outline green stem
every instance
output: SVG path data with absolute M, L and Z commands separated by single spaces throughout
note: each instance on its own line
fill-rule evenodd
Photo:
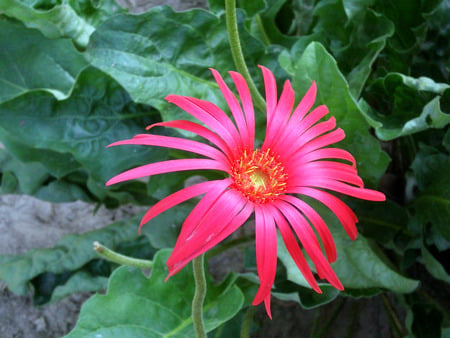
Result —
M 205 298 L 206 292 L 206 282 L 204 268 L 204 254 L 203 254 L 193 260 L 193 269 L 195 285 L 195 291 L 192 303 L 192 318 L 194 327 L 198 338 L 207 338 L 203 317 L 203 303 Z
M 107 260 L 121 265 L 125 265 L 139 268 L 144 269 L 151 269 L 153 266 L 153 262 L 148 260 L 138 259 L 123 255 L 116 252 L 104 246 L 97 241 L 93 243 L 94 249 L 99 255 L 103 258 Z
M 268 46 L 272 43 L 271 42 L 267 34 L 262 21 L 260 14 L 256 14 L 258 15 L 255 15 L 255 20 L 258 28 L 261 35 L 261 38 L 263 42 L 266 46 Z
M 387 312 L 392 325 L 393 326 L 395 331 L 395 335 L 398 337 L 404 337 L 407 333 L 403 328 L 401 323 L 392 307 L 390 302 L 386 294 L 382 293 L 380 296 L 384 307 L 386 311 Z
M 228 35 L 232 56 L 236 67 L 238 71 L 245 79 L 249 87 L 254 103 L 258 110 L 265 111 L 265 102 L 261 95 L 258 91 L 252 79 L 246 64 L 241 45 L 240 41 L 239 36 L 236 13 L 236 7 L 235 0 L 225 0 L 226 19 L 226 23 Z
M 250 330 L 252 322 L 256 307 L 252 306 L 250 306 L 248 310 L 247 310 L 243 319 L 240 336 L 242 338 L 246 338 L 250 337 Z

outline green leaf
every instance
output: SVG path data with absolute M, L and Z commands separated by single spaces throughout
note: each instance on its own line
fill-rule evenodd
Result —
M 87 56 L 94 65 L 112 76 L 129 92 L 134 101 L 148 104 L 157 108 L 161 113 L 163 120 L 184 119 L 189 118 L 187 114 L 164 100 L 167 95 L 172 94 L 183 95 L 200 98 L 223 106 L 223 100 L 216 84 L 207 67 L 213 67 L 223 74 L 235 68 L 229 48 L 224 19 L 220 19 L 204 10 L 195 10 L 177 13 L 168 7 L 156 7 L 146 14 L 138 16 L 119 15 L 106 21 L 92 36 L 87 51 Z M 260 78 L 260 73 L 256 66 L 263 59 L 273 61 L 272 54 L 266 54 L 261 43 L 243 32 L 242 43 L 245 47 L 247 61 L 256 79 Z
M 441 153 L 429 148 L 422 147 L 415 159 L 411 167 L 414 173 L 418 187 L 420 191 L 410 205 L 413 209 L 414 213 L 414 218 L 412 222 L 419 225 L 423 229 L 428 223 L 437 230 L 440 235 L 450 242 L 450 233 L 448 229 L 450 217 L 450 171 L 447 169 L 450 168 L 450 158 L 447 154 Z
M 46 196 L 51 199 L 51 193 L 60 194 L 66 200 L 80 196 L 79 188 L 85 190 L 98 200 L 115 205 L 119 202 L 123 203 L 137 200 L 142 203 L 154 201 L 146 195 L 145 185 L 141 182 L 133 182 L 113 188 L 105 188 L 105 181 L 128 168 L 167 158 L 167 150 L 155 147 L 121 146 L 106 149 L 107 144 L 131 137 L 144 131 L 145 126 L 160 121 L 159 113 L 148 106 L 134 103 L 125 90 L 107 75 L 96 69 L 90 67 L 83 70 L 78 77 L 73 91 L 67 99 L 60 101 L 47 91 L 32 91 L 0 104 L 0 139 L 11 153 L 25 162 L 40 162 L 50 172 L 63 182 L 59 181 L 40 193 L 40 197 Z
M 59 274 L 78 269 L 90 261 L 98 257 L 92 247 L 93 241 L 98 241 L 108 247 L 115 249 L 120 243 L 133 240 L 138 236 L 137 228 L 141 214 L 128 220 L 115 222 L 108 226 L 101 229 L 79 234 L 68 235 L 62 239 L 52 248 L 34 249 L 22 255 L 4 255 L 0 256 L 0 279 L 6 283 L 11 291 L 21 295 L 26 294 L 30 288 L 30 280 L 44 273 L 48 272 Z
M 165 264 L 170 254 L 170 250 L 161 250 L 155 255 L 154 266 L 149 279 L 138 269 L 123 267 L 116 270 L 111 277 L 106 295 L 96 295 L 90 299 L 83 305 L 76 327 L 67 337 L 91 337 L 100 332 L 106 337 L 113 337 L 119 331 L 122 337 L 132 337 L 136 331 L 144 337 L 189 337 L 195 335 L 191 315 L 191 304 L 194 291 L 193 275 L 189 266 L 183 269 L 164 283 L 167 273 Z M 206 298 L 204 304 L 204 319 L 207 332 L 211 331 L 227 321 L 237 314 L 241 308 L 244 300 L 242 292 L 234 284 L 226 283 L 216 286 L 208 281 Z
M 314 15 L 319 18 L 313 30 L 322 36 L 319 41 L 326 41 L 326 45 L 338 62 L 340 69 L 346 76 L 348 80 L 350 89 L 355 98 L 358 98 L 367 79 L 372 71 L 372 67 L 376 59 L 385 46 L 387 39 L 394 34 L 394 24 L 384 16 L 374 11 L 369 7 L 373 1 L 328 1 L 319 3 L 314 10 Z
M 1 188 L 3 193 L 19 193 L 34 194 L 45 181 L 48 177 L 48 172 L 40 163 L 34 162 L 25 164 L 13 157 L 3 149 L 0 149 L 0 171 L 2 175 L 1 182 Z
M 300 272 L 298 268 L 289 253 L 279 233 L 277 238 L 278 252 L 278 257 L 286 268 L 287 276 L 287 280 L 298 286 L 294 288 L 288 286 L 280 289 L 278 284 L 273 296 L 285 301 L 289 300 L 297 302 L 304 308 L 311 309 L 330 302 L 336 298 L 339 294 L 339 291 L 332 286 L 326 283 L 319 283 L 319 286 L 323 294 L 319 294 L 312 290 L 304 277 Z
M 418 281 L 407 278 L 401 275 L 392 268 L 391 265 L 375 245 L 360 234 L 356 240 L 352 242 L 337 219 L 328 209 L 316 202 L 308 199 L 309 203 L 319 212 L 330 229 L 336 246 L 337 254 L 337 261 L 331 265 L 344 287 L 344 293 L 354 296 L 372 296 L 384 290 L 389 290 L 398 293 L 408 293 L 413 291 L 418 285 Z M 289 279 L 299 285 L 309 288 L 308 285 L 290 256 L 285 251 L 283 255 L 280 259 L 286 267 Z M 321 286 L 324 292 L 324 297 L 330 290 Z M 314 292 L 310 288 L 309 292 Z
M 58 38 L 70 38 L 81 47 L 85 47 L 89 40 L 90 35 L 96 29 L 94 28 L 108 17 L 120 11 L 124 10 L 113 1 L 101 1 L 100 6 L 96 6 L 93 1 L 84 0 L 80 1 L 71 0 L 67 1 L 54 1 L 46 0 L 37 2 L 29 0 L 4 0 L 0 2 L 0 10 L 6 15 L 22 21 L 27 27 L 39 29 L 46 37 L 53 39 Z
M 177 206 L 151 220 L 148 224 L 144 225 L 141 230 L 142 234 L 147 236 L 152 246 L 153 247 L 158 249 L 163 248 L 174 248 L 181 226 L 181 225 L 192 210 L 194 206 L 194 202 L 186 202 L 179 206 Z
M 64 285 L 57 286 L 53 291 L 51 296 L 50 303 L 56 302 L 72 294 L 80 292 L 93 292 L 100 291 L 106 289 L 107 283 L 108 278 L 101 276 L 94 276 L 84 271 L 79 271 L 72 275 L 67 281 Z
M 399 233 L 407 229 L 409 220 L 409 216 L 406 208 L 401 206 L 390 200 L 388 200 L 382 203 L 376 203 L 353 199 L 348 204 L 351 208 L 357 212 L 359 222 L 358 223 L 358 228 L 362 235 L 368 238 L 376 240 L 379 243 L 387 244 L 393 241 Z
M 0 103 L 17 96 L 30 90 L 39 89 L 46 90 L 60 99 L 66 98 L 74 83 L 77 75 L 87 64 L 83 57 L 68 40 L 50 40 L 42 35 L 39 31 L 25 27 L 20 23 L 0 17 Z
M 369 183 L 374 184 L 385 170 L 389 159 L 387 155 L 381 150 L 377 141 L 369 132 L 369 127 L 365 121 L 361 111 L 351 94 L 346 80 L 340 72 L 333 57 L 327 52 L 321 44 L 313 42 L 306 49 L 300 58 L 295 55 L 289 56 L 285 54 L 280 60 L 281 65 L 292 75 L 292 84 L 297 94 L 297 101 L 307 91 L 313 80 L 317 82 L 317 96 L 316 105 L 324 104 L 330 109 L 330 114 L 336 118 L 338 127 L 343 128 L 347 137 L 339 143 L 339 147 L 349 150 L 356 158 L 358 171 L 361 177 L 365 178 Z
M 376 133 L 379 138 L 386 141 L 403 136 L 417 133 L 432 128 L 443 128 L 450 123 L 450 115 L 441 110 L 441 99 L 448 101 L 450 97 L 450 86 L 446 84 L 437 83 L 427 77 L 414 78 L 398 73 L 390 73 L 385 77 L 374 82 L 369 89 L 365 98 L 370 105 L 374 110 L 368 110 L 365 112 L 369 118 L 375 122 Z
M 421 250 L 422 255 L 424 262 L 424 264 L 427 269 L 434 278 L 450 283 L 450 276 L 446 271 L 444 267 L 429 251 L 423 243 Z

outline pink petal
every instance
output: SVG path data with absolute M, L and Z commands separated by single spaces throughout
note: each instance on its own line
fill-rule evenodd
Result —
M 254 306 L 262 302 L 270 292 L 275 278 L 277 261 L 277 239 L 275 222 L 272 215 L 266 211 L 263 205 L 255 205 L 255 230 L 256 234 L 255 238 L 256 246 L 256 255 L 258 275 L 260 280 L 260 287 L 252 303 Z
M 166 100 L 176 105 L 190 114 L 202 122 L 222 138 L 232 148 L 239 148 L 240 138 L 234 126 L 228 116 L 216 106 L 208 102 L 188 97 L 173 95 L 168 95 Z
M 290 114 L 291 114 L 295 98 L 295 94 L 292 88 L 290 81 L 286 81 L 279 101 L 276 107 L 274 114 L 277 118 L 273 118 L 269 128 L 267 130 L 265 140 L 262 149 L 273 148 L 273 143 L 277 141 L 279 135 L 285 128 L 289 119 Z
M 283 157 L 288 158 L 294 154 L 298 151 L 307 152 L 302 149 L 306 145 L 312 142 L 324 133 L 330 131 L 336 127 L 336 121 L 334 117 L 332 117 L 328 120 L 315 125 L 306 131 L 302 135 L 293 133 L 290 136 L 285 138 L 280 144 L 282 149 L 286 149 L 286 144 L 290 145 L 289 150 L 284 152 Z M 323 136 L 329 135 L 332 133 L 324 135 Z
M 248 145 L 250 149 L 254 149 L 255 126 L 254 110 L 251 95 L 247 84 L 245 80 L 242 75 L 236 72 L 230 72 L 230 74 L 234 82 L 239 94 L 242 105 L 244 110 L 246 122 L 248 133 Z
M 271 211 L 274 216 L 275 221 L 278 228 L 279 229 L 284 242 L 289 253 L 309 285 L 318 293 L 322 293 L 315 279 L 313 274 L 306 261 L 301 250 L 300 249 L 296 239 L 287 223 L 284 218 L 277 209 L 273 208 Z
M 266 312 L 269 318 L 272 319 L 271 308 L 271 296 L 270 292 L 269 292 L 264 299 L 265 306 Z
M 275 110 L 277 102 L 277 89 L 276 82 L 275 78 L 273 74 L 270 70 L 263 66 L 258 66 L 261 68 L 263 75 L 265 89 L 266 99 L 267 121 L 267 129 L 269 129 Z
M 313 81 L 311 86 L 297 107 L 294 111 L 292 115 L 289 123 L 295 125 L 297 125 L 303 118 L 313 105 L 315 101 L 317 91 L 317 87 L 315 82 Z
M 328 177 L 320 177 L 310 180 L 306 180 L 302 182 L 303 186 L 316 187 L 335 191 L 344 194 L 357 198 L 372 201 L 385 201 L 385 195 L 382 193 L 374 190 L 357 187 L 346 184 L 342 182 L 327 178 Z
M 225 164 L 215 160 L 205 159 L 180 159 L 176 160 L 171 160 L 153 163 L 141 166 L 124 172 L 110 179 L 106 184 L 107 186 L 121 182 L 138 178 L 160 174 L 179 171 L 198 170 L 205 169 L 218 170 L 227 172 L 228 168 Z
M 108 146 L 127 145 L 127 144 L 140 145 L 156 146 L 169 148 L 182 150 L 187 151 L 201 155 L 220 161 L 224 163 L 229 163 L 229 161 L 224 154 L 215 148 L 205 144 L 196 141 L 174 137 L 164 136 L 160 135 L 144 134 L 138 134 L 131 139 L 119 141 L 111 144 Z
M 243 144 L 246 145 L 248 150 L 252 149 L 249 147 L 250 141 L 246 123 L 241 107 L 239 103 L 234 95 L 224 81 L 220 74 L 214 69 L 210 68 L 211 71 L 229 107 L 234 119 L 236 122 Z
M 296 151 L 299 151 L 299 154 L 307 154 L 311 152 L 316 150 L 338 142 L 345 138 L 345 134 L 343 130 L 339 128 L 331 132 L 320 136 L 316 138 L 311 140 L 305 144 L 299 149 L 296 146 Z M 286 154 L 279 154 L 282 155 L 288 159 L 290 157 L 286 157 Z M 285 146 L 289 146 L 288 142 Z M 289 156 L 294 156 L 293 154 Z M 289 153 L 292 154 L 292 152 Z
M 306 163 L 326 159 L 339 159 L 347 161 L 351 163 L 354 168 L 356 167 L 356 162 L 353 156 L 348 152 L 344 150 L 336 148 L 322 148 L 311 152 L 305 153 L 302 152 L 297 155 L 295 155 L 289 160 L 289 164 L 295 167 L 299 166 Z
M 199 124 L 190 121 L 182 120 L 174 120 L 172 121 L 162 122 L 153 124 L 146 127 L 146 130 L 150 130 L 152 128 L 157 126 L 164 127 L 170 127 L 179 129 L 191 132 L 200 136 L 209 141 L 223 151 L 228 157 L 228 158 L 232 159 L 230 147 L 225 143 L 223 139 L 213 132 Z
M 278 208 L 286 218 L 296 233 L 306 251 L 315 265 L 320 277 L 324 277 L 336 288 L 343 291 L 343 287 L 338 278 L 325 258 L 322 253 L 320 247 L 317 243 L 314 233 L 310 227 L 306 223 L 306 221 L 296 209 L 284 201 L 278 200 L 277 205 Z
M 316 108 L 301 121 L 295 124 L 290 121 L 289 122 L 282 132 L 283 132 L 277 139 L 277 145 L 281 142 L 285 144 L 292 144 L 298 140 L 304 140 L 300 145 L 305 143 L 309 140 L 310 136 L 308 134 L 304 135 L 307 130 L 328 113 L 328 108 L 323 105 Z M 314 138 L 317 136 L 317 132 L 313 132 Z M 275 149 L 275 145 L 273 148 Z
M 329 263 L 335 262 L 337 257 L 335 244 L 331 234 L 327 226 L 323 220 L 317 212 L 313 208 L 303 201 L 293 196 L 289 195 L 283 195 L 279 197 L 297 208 L 301 213 L 307 217 L 312 225 L 313 225 L 322 241 Z
M 205 252 L 222 241 L 242 225 L 246 221 L 253 211 L 253 206 L 244 199 L 240 193 L 232 189 L 226 191 L 217 199 L 209 210 L 203 210 L 206 212 L 199 223 L 188 225 L 192 230 L 187 238 L 182 241 L 178 240 L 172 253 L 167 262 L 169 269 L 169 277 L 181 270 L 189 261 Z
M 305 187 L 296 187 L 298 188 L 293 188 L 288 191 L 290 193 L 296 193 L 305 195 L 313 198 L 319 201 L 328 207 L 337 217 L 342 224 L 349 237 L 353 240 L 357 238 L 357 229 L 355 223 L 359 221 L 356 216 L 350 208 L 343 202 L 339 199 L 332 195 L 326 192 L 319 190 L 311 188 Z
M 218 189 L 229 186 L 231 183 L 231 179 L 224 179 L 226 180 L 209 181 L 196 184 L 180 190 L 166 197 L 158 202 L 149 209 L 143 217 L 140 223 L 139 232 L 142 226 L 153 218 L 165 211 L 175 206 L 192 198 L 203 194 L 213 189 Z
M 300 186 L 320 187 L 335 190 L 331 188 L 331 184 L 329 188 L 325 187 L 328 183 L 333 181 L 339 183 L 340 181 L 358 186 L 358 188 L 362 188 L 363 182 L 361 178 L 355 173 L 351 173 L 343 170 L 327 168 L 318 168 L 311 170 L 302 167 L 302 173 L 294 177 L 289 180 L 289 187 Z

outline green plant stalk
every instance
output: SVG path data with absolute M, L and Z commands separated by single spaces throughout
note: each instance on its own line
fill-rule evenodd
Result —
M 134 258 L 120 254 L 104 246 L 97 241 L 93 243 L 94 249 L 101 257 L 109 261 L 122 265 L 130 266 L 139 268 L 144 269 L 150 269 L 154 266 L 152 261 Z
M 265 101 L 257 89 L 252 79 L 246 64 L 241 45 L 240 41 L 239 36 L 236 13 L 236 7 L 235 0 L 225 0 L 226 22 L 227 30 L 230 46 L 231 51 L 234 62 L 238 72 L 244 77 L 247 83 L 255 105 L 257 109 L 263 112 L 265 111 Z
M 407 334 L 406 330 L 402 327 L 402 325 L 395 312 L 391 305 L 390 301 L 385 293 L 381 293 L 381 295 L 380 296 L 384 307 L 389 317 L 389 319 L 395 331 L 395 335 L 398 337 L 403 337 L 407 335 Z
M 193 260 L 193 270 L 195 285 L 195 291 L 192 303 L 192 318 L 194 327 L 198 338 L 207 338 L 203 317 L 203 303 L 205 298 L 206 292 L 206 282 L 204 268 L 204 254 L 203 254 Z
M 250 331 L 252 322 L 256 307 L 252 306 L 250 306 L 246 312 L 244 316 L 244 317 L 241 329 L 240 337 L 243 338 L 249 338 L 250 336 Z

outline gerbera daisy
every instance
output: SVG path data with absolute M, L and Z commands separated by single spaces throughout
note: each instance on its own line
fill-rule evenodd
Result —
M 255 148 L 255 118 L 251 96 L 246 82 L 239 73 L 230 72 L 240 98 L 240 103 L 216 70 L 210 69 L 230 109 L 233 119 L 213 103 L 195 98 L 169 94 L 166 99 L 201 121 L 203 125 L 185 120 L 178 120 L 158 123 L 148 126 L 147 130 L 157 126 L 177 128 L 193 133 L 207 140 L 210 144 L 174 137 L 146 134 L 137 135 L 132 139 L 115 142 L 111 146 L 128 144 L 166 147 L 192 152 L 205 158 L 178 159 L 148 164 L 122 173 L 108 181 L 107 185 L 147 176 L 179 171 L 206 169 L 222 171 L 228 176 L 224 179 L 204 182 L 182 189 L 168 196 L 150 208 L 141 221 L 141 226 L 156 216 L 174 206 L 197 196 L 204 195 L 185 220 L 173 251 L 167 262 L 169 275 L 174 275 L 189 262 L 226 238 L 243 224 L 254 212 L 255 216 L 256 258 L 260 286 L 252 305 L 264 302 L 270 318 L 270 292 L 275 278 L 277 259 L 277 241 L 276 228 L 278 228 L 289 252 L 310 286 L 320 294 L 320 289 L 298 243 L 297 238 L 312 261 L 319 277 L 326 280 L 341 291 L 343 287 L 330 265 L 336 258 L 335 244 L 328 228 L 321 217 L 301 196 L 307 196 L 324 203 L 337 217 L 352 240 L 357 236 L 356 217 L 350 208 L 327 190 L 370 201 L 382 201 L 386 199 L 382 193 L 364 188 L 362 180 L 357 173 L 354 157 L 347 151 L 327 146 L 345 139 L 344 131 L 336 126 L 335 117 L 323 122 L 317 122 L 329 113 L 327 107 L 322 105 L 309 112 L 315 102 L 316 86 L 314 82 L 294 110 L 295 94 L 289 81 L 285 82 L 283 90 L 278 101 L 276 82 L 271 71 L 261 66 L 264 80 L 267 110 L 267 122 L 264 142 L 260 148 Z M 317 231 L 324 248 L 325 256 L 313 230 Z

